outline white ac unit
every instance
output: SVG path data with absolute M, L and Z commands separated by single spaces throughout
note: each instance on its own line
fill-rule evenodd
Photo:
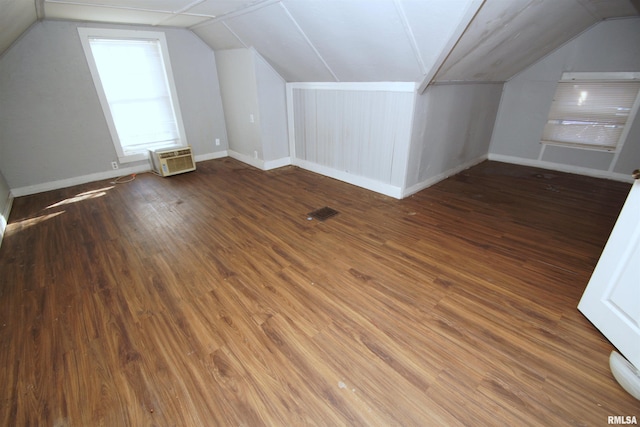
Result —
M 192 153 L 191 146 L 180 146 L 182 147 L 165 148 L 154 150 L 150 150 L 150 158 L 153 169 L 158 175 L 165 177 L 195 170 L 196 168 Z

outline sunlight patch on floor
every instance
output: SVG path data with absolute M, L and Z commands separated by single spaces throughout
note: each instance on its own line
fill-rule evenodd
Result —
M 61 211 L 36 217 L 10 223 L 6 226 L 5 236 L 8 236 L 15 232 L 20 231 L 33 226 L 41 223 L 48 220 L 60 215 L 67 211 Z
M 75 196 L 61 201 L 53 204 L 47 207 L 46 209 L 50 209 L 64 205 L 79 202 L 85 200 L 101 197 L 107 194 L 106 192 L 115 187 L 112 186 L 81 193 Z

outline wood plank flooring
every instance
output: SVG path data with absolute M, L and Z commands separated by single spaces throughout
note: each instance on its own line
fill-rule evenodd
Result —
M 626 184 L 487 161 L 402 201 L 398 201 L 290 166 L 265 173 L 228 158 L 199 163 L 195 172 L 165 179 L 144 173 L 131 182 L 117 185 L 104 181 L 15 199 L 0 255 L 0 425 L 81 426 L 604 426 L 611 415 L 640 415 L 640 403 L 618 387 L 607 366 L 612 345 L 575 309 L 630 187 Z M 307 219 L 307 213 L 327 205 L 341 212 L 325 222 Z

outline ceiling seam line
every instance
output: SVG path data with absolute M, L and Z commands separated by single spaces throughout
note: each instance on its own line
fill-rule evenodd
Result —
M 602 17 L 600 16 L 593 10 L 584 2 L 581 0 L 577 0 L 578 5 L 588 14 L 595 20 L 598 21 L 602 20 Z
M 229 19 L 244 15 L 258 10 L 276 3 L 278 3 L 282 0 L 264 0 L 259 2 L 250 4 L 249 6 L 243 7 L 235 10 L 212 18 L 207 20 L 188 27 L 189 30 L 192 30 L 211 24 Z
M 409 39 L 411 47 L 415 55 L 422 74 L 423 75 L 427 74 L 427 69 L 419 49 L 416 38 L 408 21 L 405 11 L 400 2 L 400 0 L 394 0 L 394 4 L 399 15 L 404 29 L 406 34 Z
M 195 0 L 190 3 L 184 7 L 175 11 L 172 11 L 171 16 L 162 19 L 155 24 L 154 23 L 155 26 L 162 25 L 162 23 L 166 22 L 169 20 L 181 15 L 187 15 L 191 16 L 188 12 L 189 10 L 198 5 L 202 3 L 207 0 Z
M 452 34 L 452 37 L 456 38 L 455 42 L 448 48 L 448 51 L 444 57 L 440 57 L 436 63 L 437 66 L 430 69 L 431 74 L 427 74 L 418 88 L 418 93 L 422 94 L 433 82 L 444 65 L 458 44 L 473 22 L 484 5 L 487 0 L 476 0 L 471 4 L 474 5 L 480 3 L 472 14 L 462 30 L 459 34 Z
M 222 21 L 221 23 L 243 46 L 243 47 L 248 49 L 248 45 L 237 35 L 237 33 L 232 30 L 226 22 Z
M 336 75 L 310 40 L 304 32 L 300 26 L 291 14 L 289 10 L 283 5 L 285 4 L 280 3 L 281 7 L 294 25 L 304 39 L 312 50 L 313 50 L 317 57 L 323 64 L 327 70 L 332 76 L 336 82 L 340 82 L 340 79 Z

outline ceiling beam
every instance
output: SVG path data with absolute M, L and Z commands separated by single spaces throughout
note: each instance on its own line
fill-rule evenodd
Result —
M 440 55 L 433 66 L 425 75 L 422 82 L 416 91 L 422 95 L 427 88 L 433 81 L 459 42 L 462 37 L 473 21 L 484 4 L 486 0 L 473 0 L 465 13 L 458 26 L 450 38 L 448 43 L 443 49 Z

